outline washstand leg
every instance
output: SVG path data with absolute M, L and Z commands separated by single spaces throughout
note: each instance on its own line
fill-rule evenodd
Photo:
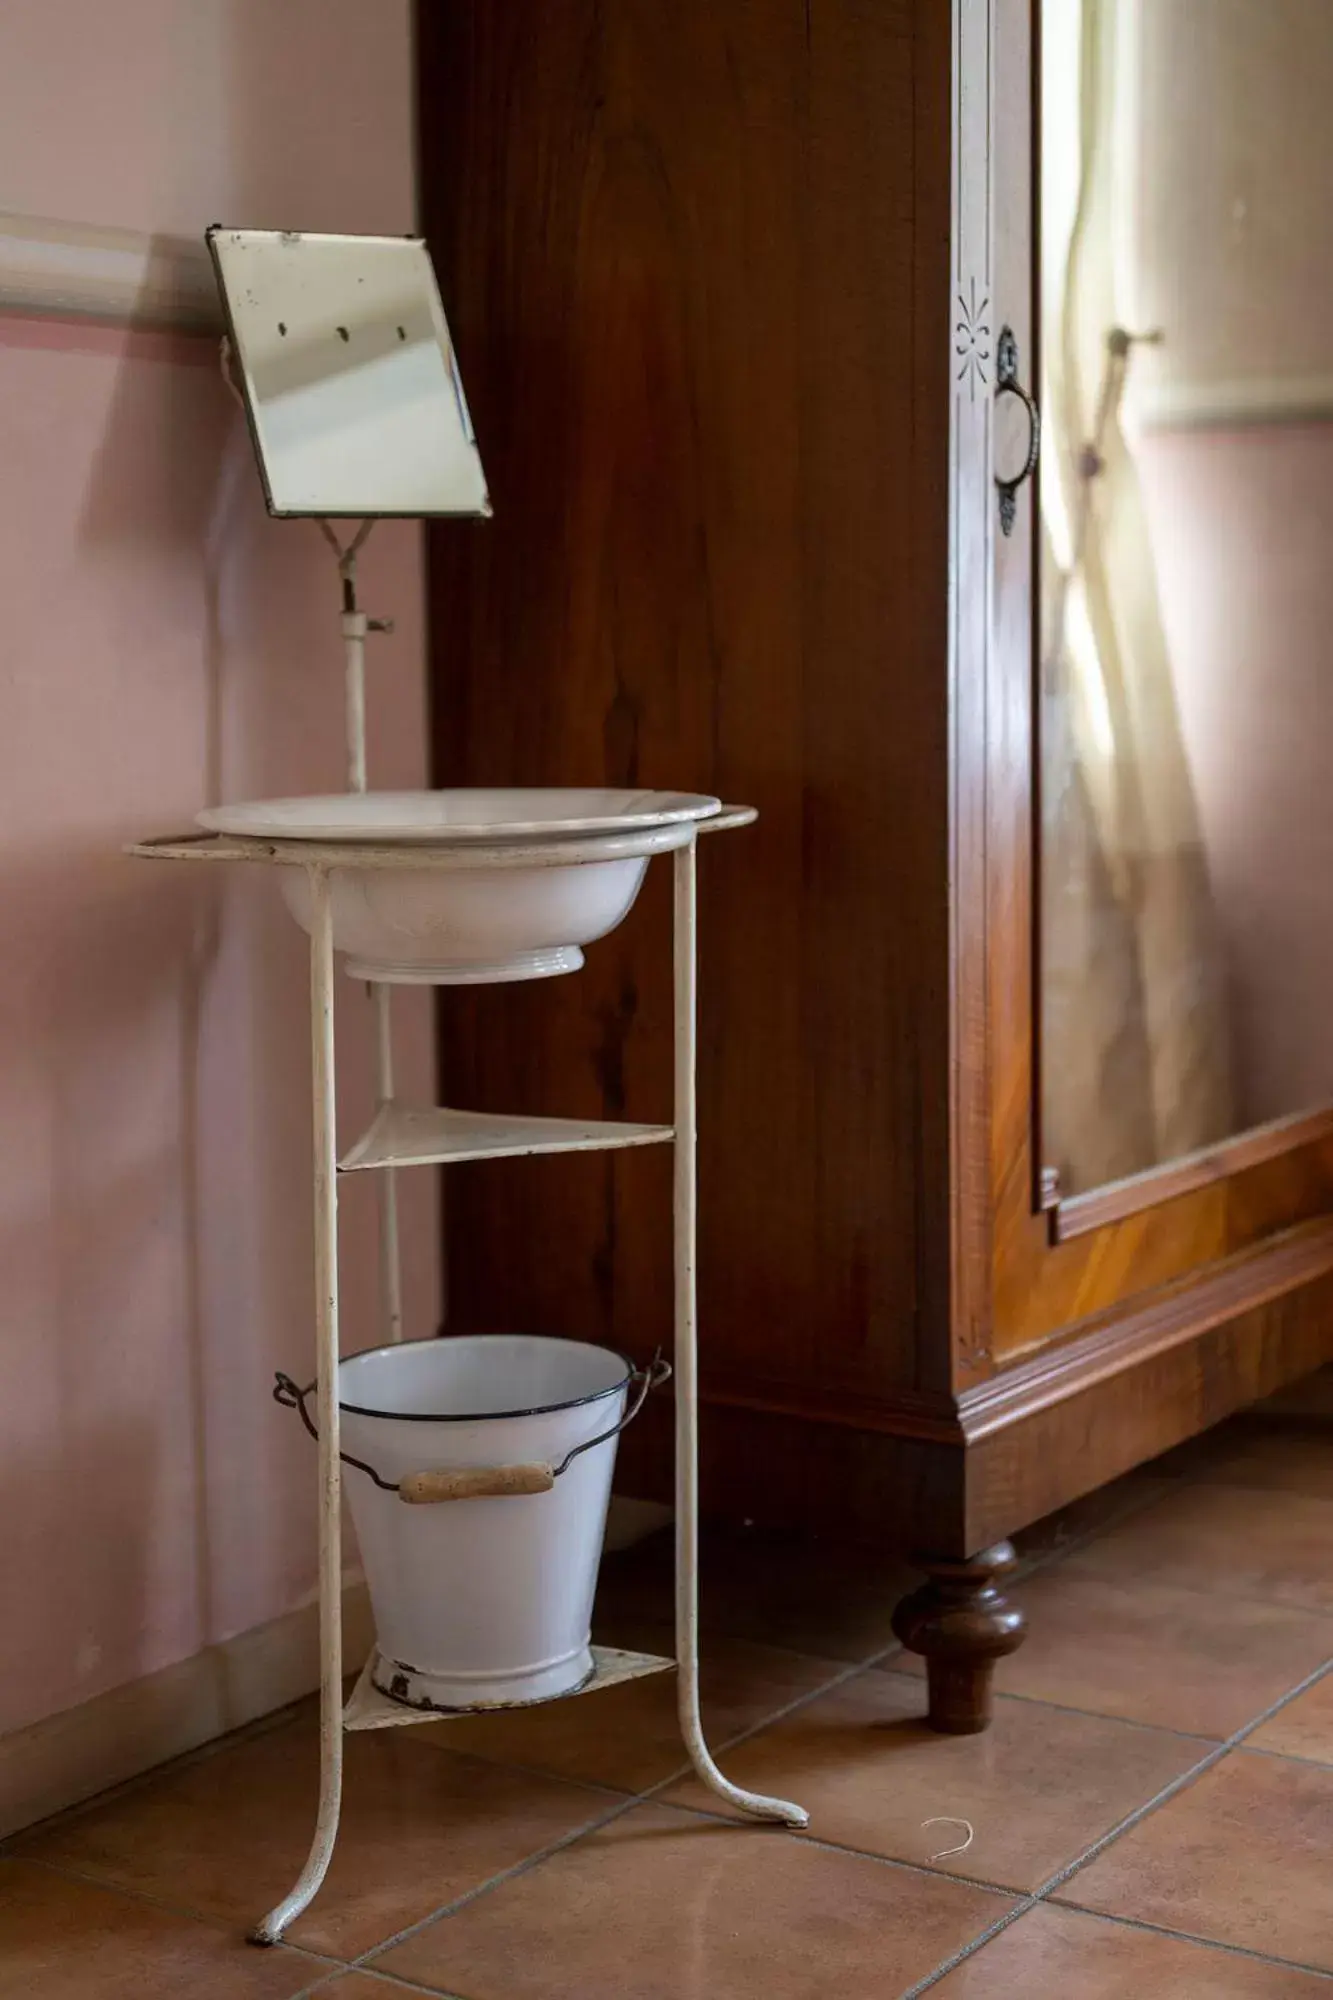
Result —
M 927 1573 L 927 1582 L 898 1603 L 892 1619 L 894 1633 L 906 1648 L 923 1656 L 926 1660 L 929 1726 L 945 1734 L 967 1734 L 985 1731 L 992 1717 L 992 1681 L 996 1660 L 1016 1650 L 1024 1637 L 1026 1622 L 1023 1612 L 1005 1598 L 997 1583 L 1016 1566 L 1013 1545 L 1003 1540 L 965 1561 L 914 1557 L 915 1565 Z
M 381 1324 L 383 1341 L 390 1344 L 403 1340 L 402 1270 L 399 1221 L 397 1170 L 388 1166 L 377 1174 L 379 1206 L 379 1261 L 381 1293 Z M 392 986 L 381 982 L 372 986 L 375 1013 L 377 1102 L 380 1108 L 392 1102 L 395 1094 L 391 1006 Z
M 319 1488 L 319 1611 L 321 1667 L 320 1791 L 315 1833 L 305 1866 L 290 1893 L 257 1924 L 250 1941 L 259 1945 L 274 1945 L 319 1892 L 332 1855 L 340 1816 L 343 1751 L 341 1548 L 338 1365 L 337 1175 L 334 1081 L 333 955 L 329 875 L 320 867 L 308 869 L 311 894 L 311 1006 L 314 1218 Z
M 696 1080 L 696 851 L 694 838 L 675 853 L 674 890 L 675 1043 L 674 1172 L 675 1325 L 674 1376 L 676 1423 L 676 1649 L 678 1664 L 678 1708 L 681 1731 L 693 1768 L 704 1783 L 723 1800 L 755 1817 L 798 1827 L 808 1825 L 808 1813 L 791 1802 L 745 1791 L 728 1781 L 712 1759 L 703 1734 L 699 1692 L 697 1285 Z

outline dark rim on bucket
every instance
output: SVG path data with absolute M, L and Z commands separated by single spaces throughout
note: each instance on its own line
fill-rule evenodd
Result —
M 490 1334 L 467 1336 L 438 1335 L 424 1340 L 387 1346 L 382 1344 L 340 1358 L 339 1367 L 374 1354 L 431 1348 L 455 1338 L 494 1341 L 513 1339 L 549 1339 L 570 1347 L 591 1347 L 616 1359 L 626 1372 L 621 1379 L 605 1388 L 582 1396 L 526 1408 L 488 1412 L 444 1413 L 374 1410 L 339 1399 L 339 1409 L 356 1415 L 393 1421 L 450 1422 L 492 1422 L 554 1413 L 602 1400 L 625 1389 L 640 1371 L 619 1352 L 596 1343 L 583 1343 L 555 1336 Z

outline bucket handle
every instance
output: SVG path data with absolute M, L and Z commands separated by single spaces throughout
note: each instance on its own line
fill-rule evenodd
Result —
M 384 1479 L 370 1464 L 345 1452 L 339 1453 L 343 1463 L 366 1473 L 380 1490 L 396 1493 L 405 1503 L 420 1505 L 462 1499 L 533 1494 L 550 1490 L 556 1480 L 578 1456 L 616 1437 L 638 1415 L 649 1392 L 669 1378 L 673 1370 L 659 1349 L 647 1368 L 632 1370 L 628 1380 L 638 1385 L 637 1394 L 617 1424 L 572 1449 L 558 1465 L 535 1463 L 505 1466 L 425 1470 L 407 1475 L 398 1483 Z M 315 1382 L 302 1389 L 284 1371 L 275 1372 L 274 1400 L 282 1407 L 297 1410 L 309 1435 L 318 1440 L 318 1432 L 306 1406 L 306 1399 L 314 1393 Z

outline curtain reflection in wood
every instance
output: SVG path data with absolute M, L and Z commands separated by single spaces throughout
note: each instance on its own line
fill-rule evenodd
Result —
M 1226 1136 L 1232 1124 L 1229 1047 L 1218 936 L 1197 809 L 1184 747 L 1138 473 L 1121 423 L 1121 400 L 1136 346 L 1122 328 L 1116 198 L 1125 162 L 1117 160 L 1117 98 L 1131 16 L 1124 0 L 1048 0 L 1043 10 L 1043 339 L 1046 436 L 1042 477 L 1042 1151 L 1066 1195 L 1144 1170 Z

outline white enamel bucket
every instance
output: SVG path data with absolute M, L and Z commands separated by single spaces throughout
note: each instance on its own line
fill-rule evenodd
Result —
M 338 1368 L 343 1460 L 354 1469 L 347 1485 L 376 1622 L 377 1652 L 372 1678 L 380 1692 L 415 1708 L 450 1710 L 530 1703 L 574 1691 L 592 1675 L 591 1614 L 619 1431 L 637 1412 L 648 1389 L 671 1372 L 659 1361 L 643 1372 L 607 1348 L 537 1335 L 454 1336 L 374 1349 L 343 1360 Z M 298 1409 L 310 1430 L 306 1391 L 279 1374 L 276 1399 Z

